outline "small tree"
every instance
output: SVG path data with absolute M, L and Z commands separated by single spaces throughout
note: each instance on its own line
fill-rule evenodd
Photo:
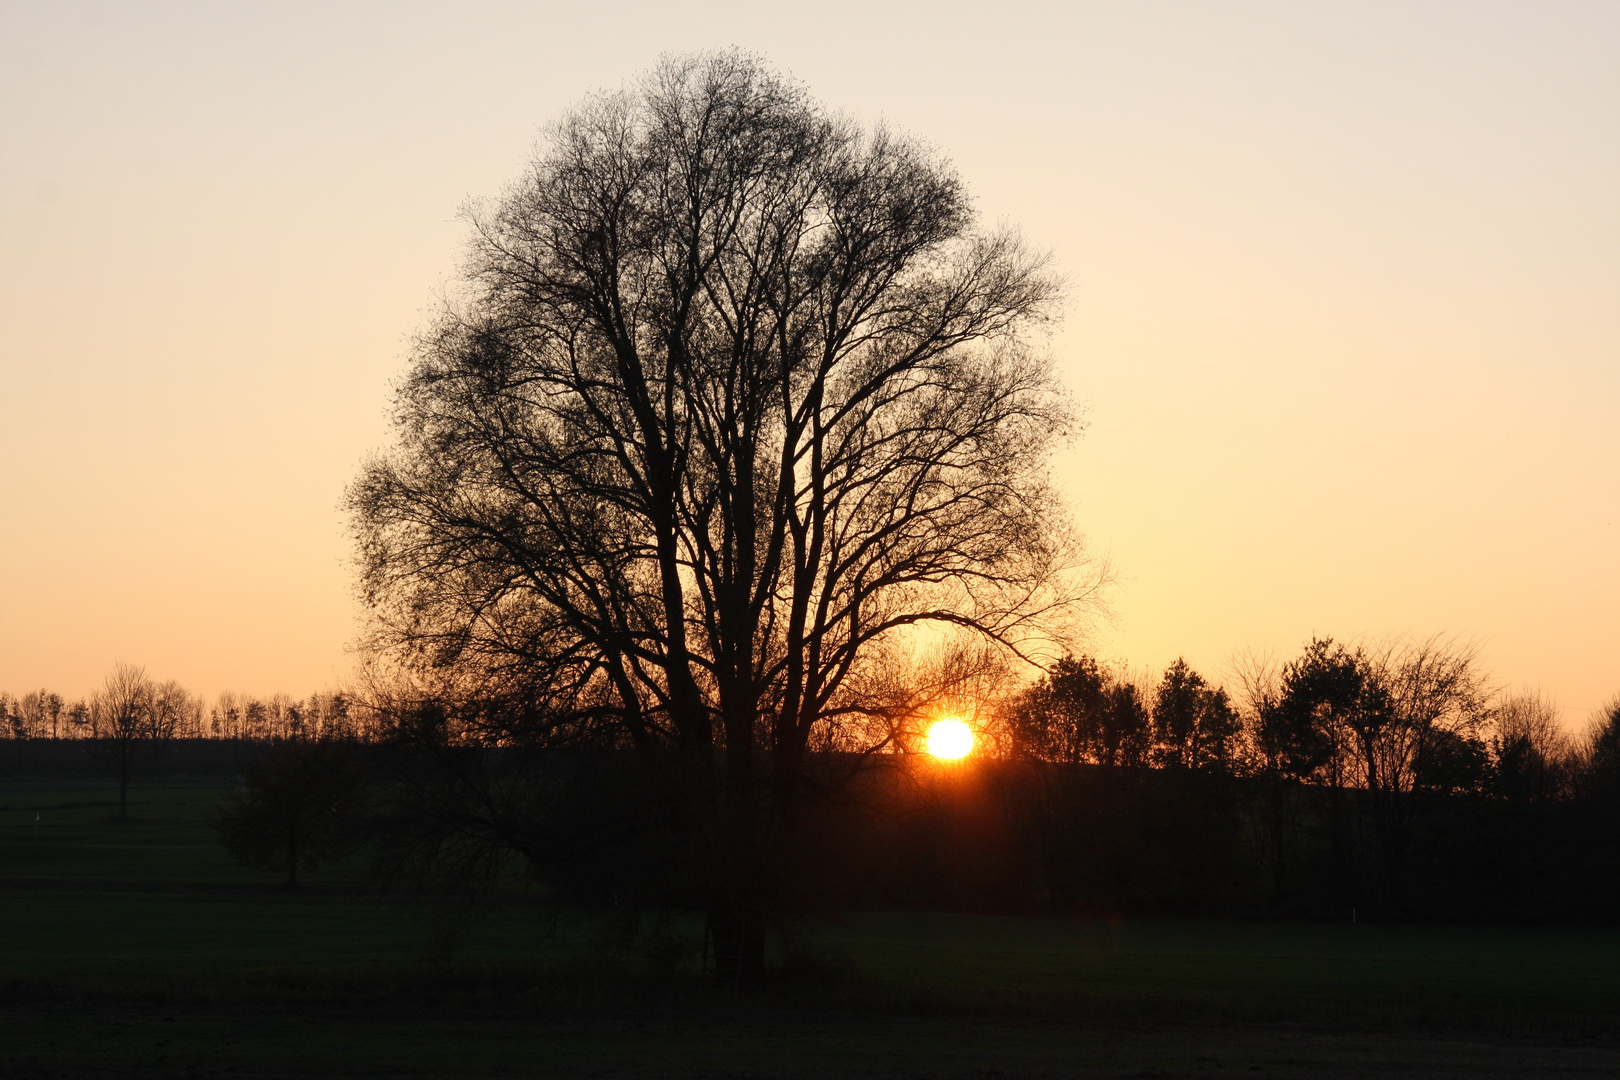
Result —
M 1009 721 L 1016 747 L 1031 757 L 1058 762 L 1129 766 L 1146 765 L 1152 735 L 1148 708 L 1138 687 L 1128 680 L 1115 677 L 1090 657 L 1063 657 L 1046 676 L 1016 698 Z
M 1148 709 L 1136 683 L 1119 679 L 1108 688 L 1098 755 L 1100 763 L 1110 766 L 1141 767 L 1147 763 L 1151 739 L 1151 723 Z
M 1573 791 L 1586 804 L 1589 813 L 1595 815 L 1593 823 L 1608 831 L 1611 838 L 1620 838 L 1620 694 L 1616 694 L 1599 708 L 1592 718 L 1589 730 L 1572 755 L 1571 768 L 1574 775 Z
M 1467 773 L 1483 759 L 1484 748 L 1477 735 L 1484 716 L 1485 693 L 1472 649 L 1435 638 L 1417 642 L 1396 642 L 1373 652 L 1360 647 L 1350 648 L 1326 638 L 1313 640 L 1302 655 L 1284 668 L 1277 706 L 1264 717 L 1260 735 L 1268 768 L 1296 783 L 1309 780 L 1325 785 L 1328 792 L 1335 863 L 1348 874 L 1352 838 L 1346 831 L 1354 822 L 1342 812 L 1340 790 L 1356 789 L 1354 804 L 1362 807 L 1373 831 L 1380 882 L 1387 901 L 1399 899 L 1415 822 L 1425 801 L 1415 796 L 1424 791 L 1470 783 Z
M 227 851 L 245 865 L 285 875 L 288 888 L 297 888 L 299 868 L 312 869 L 350 849 L 364 805 L 363 775 L 349 745 L 330 740 L 287 740 L 269 746 L 244 774 L 244 789 L 222 808 L 217 823 L 218 834 Z
M 157 686 L 148 678 L 142 668 L 118 663 L 92 702 L 89 710 L 92 733 L 102 743 L 119 782 L 119 806 L 117 821 L 127 821 L 127 793 L 135 756 L 141 746 L 158 746 L 168 741 L 195 706 L 187 692 L 172 681 Z
M 44 689 L 26 695 L 21 702 L 21 709 L 29 735 L 38 738 L 57 738 L 64 705 L 62 696 Z
M 1211 686 L 1179 657 L 1165 672 L 1155 695 L 1153 713 L 1155 744 L 1154 758 L 1157 764 L 1190 768 L 1214 767 L 1224 769 L 1230 766 L 1234 743 L 1241 729 L 1240 721 L 1225 691 Z
M 91 701 L 81 699 L 72 702 L 64 708 L 63 717 L 64 737 L 73 738 L 94 737 L 94 712 Z
M 1491 789 L 1498 797 L 1526 802 L 1543 802 L 1564 793 L 1570 779 L 1575 749 L 1559 726 L 1556 705 L 1536 693 L 1522 693 L 1505 699 L 1492 710 L 1491 725 L 1494 731 L 1489 744 L 1494 766 L 1491 770 Z
M 1336 788 L 1348 779 L 1347 747 L 1355 731 L 1373 739 L 1388 719 L 1387 694 L 1370 679 L 1369 668 L 1360 650 L 1349 650 L 1329 639 L 1313 639 L 1301 656 L 1283 667 L 1278 704 L 1263 717 L 1259 736 L 1267 769 L 1296 782 L 1316 779 Z
M 1022 694 L 1013 709 L 1010 721 L 1016 745 L 1023 753 L 1042 760 L 1071 763 L 1095 761 L 1104 725 L 1109 676 L 1093 658 L 1082 656 L 1060 658 L 1048 674 Z

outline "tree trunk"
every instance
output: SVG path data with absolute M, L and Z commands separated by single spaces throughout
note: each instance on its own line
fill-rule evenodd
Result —
M 121 741 L 117 758 L 120 789 L 119 794 L 119 807 L 117 820 L 121 822 L 127 821 L 127 791 L 130 777 L 129 756 L 129 747 L 127 741 Z
M 711 906 L 707 914 L 706 933 L 715 964 L 715 976 L 718 983 L 740 989 L 755 987 L 763 978 L 765 963 L 765 918 L 763 912 L 752 907 L 746 909 L 721 903 Z

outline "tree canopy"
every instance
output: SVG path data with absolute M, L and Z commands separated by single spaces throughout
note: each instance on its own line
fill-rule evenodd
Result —
M 568 739 L 607 727 L 633 745 L 723 746 L 733 782 L 746 788 L 756 747 L 768 747 L 782 772 L 819 735 L 868 746 L 887 737 L 867 684 L 910 627 L 954 625 L 1014 648 L 1071 605 L 1072 538 L 1044 476 L 1049 449 L 1072 421 L 1029 332 L 1050 316 L 1057 282 L 1012 231 L 979 229 L 959 179 L 916 140 L 827 116 L 803 91 L 747 55 L 731 52 L 669 60 L 634 89 L 592 98 L 553 127 L 545 150 L 501 200 L 478 208 L 464 294 L 423 337 L 397 404 L 398 441 L 352 488 L 366 597 L 380 617 L 379 644 L 426 671 L 475 673 L 486 700 L 509 694 L 509 707 L 478 714 L 483 736 Z

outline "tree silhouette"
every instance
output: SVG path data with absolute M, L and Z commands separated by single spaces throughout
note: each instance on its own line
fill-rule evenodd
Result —
M 1620 695 L 1616 695 L 1599 708 L 1593 719 L 1580 755 L 1579 766 L 1580 772 L 1579 785 L 1583 794 L 1602 816 L 1609 818 L 1616 836 L 1620 836 Z
M 424 337 L 398 400 L 398 444 L 353 486 L 364 594 L 378 618 L 377 649 L 463 703 L 451 713 L 451 738 L 548 746 L 606 737 L 683 771 L 706 849 L 708 905 L 723 976 L 759 961 L 759 915 L 798 823 L 808 748 L 831 730 L 870 749 L 894 737 L 893 714 L 868 694 L 920 626 L 957 627 L 1018 650 L 1087 597 L 1069 574 L 1076 549 L 1043 474 L 1049 448 L 1071 422 L 1043 357 L 1027 340 L 1051 309 L 1055 280 L 1011 231 L 981 231 L 955 173 L 919 142 L 826 116 L 805 92 L 745 54 L 729 52 L 668 60 L 633 90 L 595 97 L 553 127 L 548 149 L 501 201 L 471 213 L 476 232 L 463 296 Z
M 1070 763 L 1094 762 L 1100 760 L 1104 729 L 1107 725 L 1107 699 L 1110 677 L 1093 658 L 1065 656 L 1056 662 L 1052 669 L 1014 703 L 1010 720 L 1016 745 L 1024 753 L 1043 760 Z
M 244 789 L 221 809 L 216 828 L 224 846 L 233 857 L 250 866 L 285 875 L 288 888 L 297 888 L 299 869 L 311 869 L 349 849 L 364 805 L 363 775 L 348 744 L 325 739 L 290 739 L 267 745 L 244 774 Z
M 1187 768 L 1229 768 L 1237 736 L 1241 733 L 1241 722 L 1225 691 L 1211 686 L 1179 657 L 1164 673 L 1154 696 L 1153 713 L 1156 763 Z
M 102 742 L 119 783 L 118 821 L 128 820 L 128 790 L 136 753 L 140 748 L 160 746 L 174 736 L 177 730 L 196 710 L 196 704 L 187 692 L 173 681 L 158 684 L 149 679 L 142 668 L 120 663 L 107 678 L 89 706 L 89 716 L 93 736 Z
M 1496 706 L 1491 717 L 1494 733 L 1489 743 L 1494 765 L 1490 779 L 1491 792 L 1504 799 L 1533 802 L 1542 802 L 1559 795 L 1568 782 L 1574 750 L 1559 726 L 1556 708 L 1538 694 L 1525 693 L 1509 697 Z

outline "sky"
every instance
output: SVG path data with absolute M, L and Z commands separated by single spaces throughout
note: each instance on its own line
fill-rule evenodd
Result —
M 1241 653 L 1293 655 L 1313 634 L 1368 641 L 1439 634 L 1473 645 L 1499 685 L 1550 695 L 1573 730 L 1620 687 L 1620 3 L 656 3 L 22 3 L 0 2 L 0 690 L 87 694 L 118 661 L 201 692 L 308 693 L 343 681 L 361 625 L 342 495 L 368 454 L 388 444 L 389 399 L 417 331 L 455 276 L 468 231 L 457 212 L 517 178 L 546 126 L 591 91 L 621 86 L 671 52 L 740 45 L 801 80 L 831 109 L 922 137 L 954 161 L 987 222 L 1008 221 L 1053 255 L 1070 288 L 1051 354 L 1088 423 L 1052 466 L 1091 547 L 1118 575 L 1089 647 L 1139 669 L 1181 657 L 1219 679 Z

